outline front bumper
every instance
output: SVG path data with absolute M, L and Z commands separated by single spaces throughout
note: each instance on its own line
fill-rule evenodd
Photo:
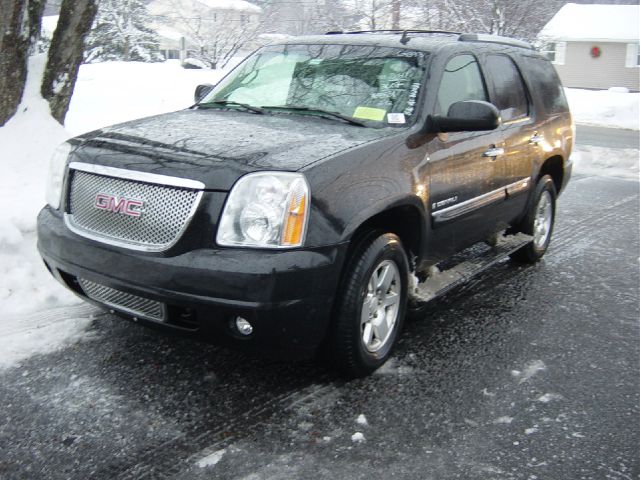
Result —
M 99 243 L 80 236 L 67 229 L 60 213 L 46 206 L 38 216 L 38 249 L 49 270 L 63 284 L 88 300 L 77 280 L 82 279 L 133 295 L 161 302 L 166 306 L 167 317 L 164 322 L 140 321 L 158 327 L 197 336 L 218 343 L 240 345 L 266 353 L 291 358 L 312 356 L 324 338 L 328 325 L 347 244 L 306 250 L 276 251 L 216 248 L 195 250 L 173 256 L 141 253 Z M 242 337 L 231 327 L 237 315 L 247 319 L 254 328 L 250 336 Z M 132 317 L 130 313 L 110 306 L 125 316 Z

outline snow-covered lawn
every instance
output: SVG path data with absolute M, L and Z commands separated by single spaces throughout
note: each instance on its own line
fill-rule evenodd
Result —
M 64 127 L 72 134 L 76 135 L 102 127 L 138 118 L 182 109 L 192 105 L 196 85 L 208 83 L 217 83 L 226 71 L 199 70 L 182 68 L 177 60 L 163 63 L 111 62 L 82 65 Z
M 568 88 L 564 88 L 575 123 L 606 127 L 615 127 L 636 130 L 640 130 L 640 93 L 631 93 L 620 91 L 601 90 L 597 91 Z
M 80 336 L 90 321 L 77 305 L 81 302 L 53 280 L 42 264 L 36 249 L 36 216 L 43 204 L 48 161 L 55 147 L 69 137 L 110 124 L 188 107 L 192 102 L 194 89 L 200 83 L 216 83 L 225 72 L 183 69 L 175 62 L 152 64 L 113 62 L 82 66 L 65 127 L 61 126 L 49 117 L 47 104 L 40 98 L 37 85 L 44 57 L 40 56 L 32 59 L 29 84 L 18 114 L 6 125 L 0 128 L 0 161 L 3 167 L 0 182 L 0 277 L 0 368 L 8 366 L 33 353 L 50 351 Z M 575 121 L 638 129 L 638 95 L 610 92 L 593 92 L 567 89 Z M 576 170 L 588 173 L 618 175 L 638 178 L 638 150 L 586 149 L 582 148 L 574 155 Z M 37 312 L 49 312 L 46 321 Z

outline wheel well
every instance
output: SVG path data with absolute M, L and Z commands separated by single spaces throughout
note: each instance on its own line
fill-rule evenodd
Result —
M 547 159 L 543 164 L 540 170 L 537 180 L 541 178 L 545 175 L 550 175 L 553 179 L 556 190 L 556 192 L 559 192 L 562 186 L 563 178 L 564 175 L 563 160 L 561 156 L 554 156 Z
M 414 206 L 407 205 L 395 207 L 375 215 L 364 222 L 357 229 L 352 235 L 347 258 L 350 258 L 352 252 L 358 245 L 361 238 L 370 232 L 378 230 L 384 233 L 390 232 L 396 234 L 401 240 L 407 252 L 411 267 L 413 258 L 419 256 L 422 237 L 422 225 L 420 211 Z

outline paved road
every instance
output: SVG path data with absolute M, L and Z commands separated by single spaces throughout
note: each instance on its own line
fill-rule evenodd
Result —
M 632 130 L 596 127 L 584 125 L 576 125 L 576 134 L 577 144 L 582 145 L 616 148 L 640 148 L 640 132 Z
M 371 478 L 442 479 L 636 479 L 640 474 L 638 421 L 640 348 L 638 340 L 639 184 L 629 180 L 576 177 L 561 200 L 554 242 L 543 263 L 523 268 L 504 261 L 475 281 L 430 305 L 422 316 L 409 322 L 392 361 L 372 377 L 347 383 L 314 363 L 289 364 L 268 362 L 188 340 L 171 338 L 103 313 L 94 320 L 84 341 L 59 352 L 33 358 L 0 376 L 0 479 L 135 479 L 142 478 L 209 479 L 367 479 Z M 364 441 L 351 440 L 360 431 Z

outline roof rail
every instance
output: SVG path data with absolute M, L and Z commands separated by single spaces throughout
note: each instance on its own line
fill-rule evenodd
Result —
M 403 44 L 409 43 L 409 34 L 453 35 L 458 37 L 458 41 L 469 42 L 482 42 L 499 44 L 535 50 L 534 46 L 527 42 L 511 38 L 496 35 L 463 33 L 443 30 L 397 29 L 382 29 L 378 30 L 339 31 L 328 31 L 325 35 L 349 34 L 347 35 L 376 33 L 399 34 L 403 35 L 399 41 Z
M 482 42 L 499 44 L 535 50 L 535 47 L 531 44 L 527 42 L 507 37 L 487 34 L 461 34 L 458 39 L 459 41 L 468 42 Z
M 369 30 L 347 31 L 330 31 L 325 33 L 325 35 L 348 34 L 356 34 L 379 33 L 403 34 L 403 36 L 409 33 L 436 34 L 460 35 L 460 32 L 456 32 L 440 30 L 430 30 L 408 29 L 379 29 L 377 30 Z

